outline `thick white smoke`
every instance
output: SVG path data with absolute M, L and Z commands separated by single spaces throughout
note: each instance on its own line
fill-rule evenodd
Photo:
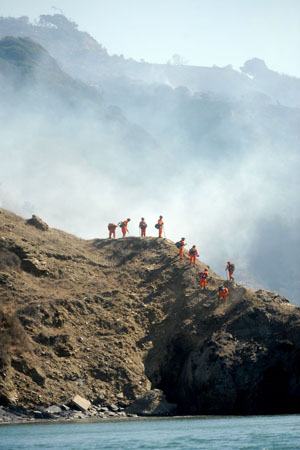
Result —
M 222 158 L 188 152 L 187 144 L 179 154 L 183 141 L 182 136 L 161 144 L 124 118 L 115 116 L 103 119 L 108 113 L 104 108 L 102 117 L 89 105 L 86 109 L 77 105 L 70 109 L 61 101 L 51 101 L 51 115 L 47 110 L 46 102 L 42 113 L 38 95 L 33 91 L 31 96 L 23 95 L 19 90 L 9 96 L 11 108 L 0 107 L 1 158 L 0 173 L 0 205 L 26 217 L 37 214 L 52 227 L 59 228 L 87 239 L 107 236 L 107 223 L 120 221 L 128 217 L 132 219 L 129 227 L 130 235 L 139 236 L 138 223 L 143 216 L 148 223 L 148 234 L 154 236 L 158 233 L 154 227 L 159 215 L 164 215 L 166 237 L 176 241 L 184 235 L 189 245 L 197 244 L 201 259 L 222 275 L 227 260 L 233 260 L 237 267 L 237 279 L 268 287 L 263 278 L 259 278 L 254 265 L 261 267 L 260 260 L 254 261 L 262 242 L 261 225 L 275 217 L 282 230 L 299 230 L 296 225 L 299 220 L 299 152 L 282 144 L 282 139 L 275 148 L 263 134 L 263 124 L 255 132 L 261 134 L 255 145 L 246 152 L 227 154 Z M 278 240 L 278 230 L 270 227 L 270 232 Z M 5 90 L 6 79 L 2 80 L 1 89 Z M 295 242 L 299 243 L 299 236 L 295 236 Z M 272 255 L 272 248 L 268 247 L 267 251 Z M 274 241 L 274 248 L 281 243 Z M 288 286 L 281 291 L 288 292 Z

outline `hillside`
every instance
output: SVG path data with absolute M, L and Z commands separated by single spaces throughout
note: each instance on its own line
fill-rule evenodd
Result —
M 109 240 L 102 236 L 91 240 L 84 240 L 47 226 L 41 222 L 28 221 L 2 208 L 0 218 L 0 294 L 1 302 L 0 341 L 0 405 L 15 404 L 25 406 L 45 405 L 66 403 L 73 394 L 79 394 L 95 403 L 102 401 L 129 404 L 137 397 L 155 387 L 163 390 L 168 400 L 177 404 L 179 413 L 271 413 L 300 412 L 299 334 L 300 328 L 300 310 L 274 292 L 259 291 L 255 292 L 236 284 L 230 285 L 230 297 L 224 304 L 217 301 L 217 287 L 225 281 L 212 272 L 207 291 L 199 291 L 198 271 L 206 266 L 200 260 L 195 268 L 190 266 L 187 257 L 182 261 L 178 259 L 178 250 L 172 241 L 152 237 Z
M 233 69 L 229 61 L 226 67 L 199 67 L 169 62 L 165 64 L 153 64 L 143 61 L 136 61 L 131 58 L 127 59 L 122 55 L 110 55 L 108 51 L 89 34 L 78 29 L 78 25 L 59 13 L 52 15 L 41 15 L 35 23 L 31 23 L 27 17 L 14 18 L 10 17 L 0 17 L 0 39 L 6 36 L 23 37 L 29 37 L 43 46 L 59 63 L 63 70 L 73 77 L 93 85 L 105 85 L 113 80 L 117 83 L 121 80 L 128 83 L 139 81 L 145 84 L 157 83 L 174 87 L 185 86 L 193 92 L 212 92 L 222 95 L 238 98 L 260 95 L 268 97 L 270 101 L 291 107 L 298 107 L 300 100 L 299 90 L 300 82 L 297 78 L 277 73 L 269 69 L 264 61 L 254 58 L 245 62 L 240 71 Z
M 73 78 L 62 70 L 55 59 L 39 44 L 27 37 L 6 37 L 0 40 L 0 91 L 3 95 L 2 108 L 9 108 L 8 112 L 11 120 L 23 113 L 30 117 L 35 114 L 34 121 L 39 116 L 57 121 L 61 118 L 65 118 L 66 122 L 70 122 L 80 115 L 81 126 L 84 127 L 87 121 L 93 119 L 97 120 L 98 132 L 102 131 L 100 127 L 113 128 L 115 136 L 122 135 L 123 139 L 128 136 L 138 145 L 153 145 L 153 141 L 145 131 L 127 121 L 121 110 L 114 111 L 105 105 L 102 96 L 97 89 Z

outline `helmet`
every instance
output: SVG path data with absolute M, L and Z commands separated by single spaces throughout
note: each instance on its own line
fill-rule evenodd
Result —
M 182 236 L 181 240 L 185 240 L 184 236 L 183 238 Z
M 144 221 L 145 220 L 142 216 L 141 220 Z
M 162 218 L 164 217 L 160 215 L 159 218 L 163 219 Z
M 197 245 L 193 245 L 193 248 L 197 247 L 195 246 Z
M 208 268 L 205 268 L 204 271 L 208 271 Z

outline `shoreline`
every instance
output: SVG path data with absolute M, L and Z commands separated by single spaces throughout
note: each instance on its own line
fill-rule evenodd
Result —
M 220 415 L 213 414 L 189 415 L 159 416 L 155 415 L 151 416 L 140 416 L 136 415 L 116 416 L 94 417 L 81 417 L 83 418 L 76 417 L 62 418 L 64 417 L 48 418 L 44 419 L 31 417 L 24 417 L 20 419 L 13 417 L 8 421 L 4 421 L 0 419 L 0 428 L 3 426 L 28 425 L 43 425 L 60 424 L 64 425 L 66 424 L 91 423 L 116 422 L 139 421 L 171 420 L 196 419 L 194 420 L 200 419 L 204 420 L 213 419 L 221 419 L 230 418 L 234 419 L 238 418 L 261 417 L 265 417 L 299 415 L 299 413 L 284 413 L 280 414 L 231 414 Z
M 113 405 L 108 406 L 96 406 L 94 405 L 86 411 L 82 411 L 71 408 L 65 405 L 59 406 L 53 405 L 48 408 L 40 407 L 27 409 L 22 407 L 6 407 L 0 406 L 0 425 L 19 424 L 44 423 L 66 423 L 88 421 L 117 420 L 135 419 L 139 417 L 135 414 L 129 414 L 125 413 L 124 408 Z

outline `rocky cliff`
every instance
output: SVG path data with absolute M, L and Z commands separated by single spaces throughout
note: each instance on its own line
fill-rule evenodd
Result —
M 211 271 L 207 290 L 199 291 L 198 272 L 206 266 L 200 260 L 195 267 L 190 267 L 187 257 L 179 261 L 177 247 L 170 240 L 154 238 L 96 239 L 87 241 L 58 230 L 50 228 L 36 217 L 28 221 L 2 209 L 0 216 L 0 405 L 6 406 L 10 404 L 26 406 L 60 404 L 66 402 L 77 393 L 95 403 L 105 401 L 127 405 L 152 388 L 161 389 L 169 402 L 178 404 L 178 413 L 271 413 L 300 412 L 300 310 L 274 292 L 260 291 L 254 292 L 236 284 L 231 285 L 229 299 L 221 304 L 217 298 L 217 287 L 225 281 Z

